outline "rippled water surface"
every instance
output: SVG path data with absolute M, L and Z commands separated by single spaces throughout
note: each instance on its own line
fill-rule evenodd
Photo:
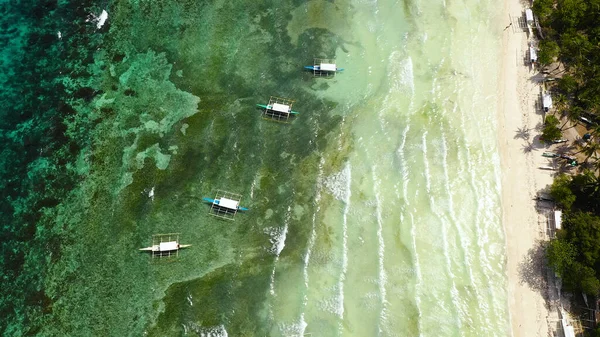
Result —
M 49 260 L 42 287 L 53 305 L 43 316 L 40 335 L 105 336 L 302 336 L 509 336 L 503 231 L 501 221 L 499 162 L 496 137 L 497 81 L 500 34 L 497 13 L 501 6 L 493 1 L 391 1 L 131 1 L 91 5 L 85 11 L 108 9 L 107 25 L 98 30 L 92 20 L 85 30 L 62 32 L 62 40 L 81 33 L 97 41 L 85 72 L 94 97 L 79 97 L 70 102 L 80 117 L 91 118 L 89 140 L 73 165 L 84 177 L 53 214 L 54 232 L 64 239 L 60 255 Z M 151 234 L 179 232 L 182 243 L 193 244 L 173 262 L 157 262 L 136 250 L 151 244 Z M 214 218 L 201 198 L 213 196 L 218 188 L 242 194 L 241 205 L 251 209 L 229 221 Z M 271 95 L 293 99 L 297 115 L 287 125 L 262 119 L 255 103 L 266 104 Z M 335 58 L 344 71 L 331 78 L 317 78 L 302 69 L 316 57 Z

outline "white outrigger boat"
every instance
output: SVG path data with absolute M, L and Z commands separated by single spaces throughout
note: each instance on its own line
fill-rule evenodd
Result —
M 160 252 L 168 252 L 173 251 L 184 248 L 187 248 L 191 246 L 191 244 L 180 244 L 179 245 L 177 241 L 171 241 L 169 242 L 162 242 L 156 245 L 153 245 L 149 247 L 142 248 L 138 249 L 141 251 Z
M 151 252 L 153 258 L 156 257 L 166 257 L 177 256 L 180 249 L 190 247 L 190 244 L 180 244 L 179 237 L 179 233 L 170 233 L 166 234 L 157 234 L 152 236 L 152 245 L 144 248 L 140 248 L 139 251 Z
M 290 116 L 297 115 L 298 113 L 297 111 L 293 111 L 292 107 L 294 100 L 272 96 L 271 96 L 269 100 L 268 104 L 256 104 L 259 108 L 263 109 L 263 118 L 268 118 L 276 121 L 281 122 L 287 123 Z
M 335 59 L 327 59 L 315 58 L 312 66 L 304 66 L 304 69 L 309 70 L 313 72 L 314 76 L 332 76 L 339 72 L 343 71 L 345 69 L 337 67 Z
M 226 219 L 233 220 L 235 215 L 239 211 L 248 211 L 249 209 L 245 207 L 240 207 L 240 201 L 242 197 L 240 194 L 235 193 L 222 190 L 217 190 L 215 198 L 210 198 L 204 197 L 203 200 L 211 205 L 210 212 L 209 214 L 215 216 Z

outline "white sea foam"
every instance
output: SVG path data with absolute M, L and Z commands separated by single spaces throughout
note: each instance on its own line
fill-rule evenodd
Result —
M 285 247 L 285 242 L 287 235 L 289 222 L 291 215 L 291 206 L 288 206 L 285 216 L 284 221 L 284 225 L 281 227 L 266 227 L 262 231 L 270 237 L 269 242 L 272 244 L 268 251 L 278 256 Z
M 381 329 L 381 324 L 384 324 L 387 319 L 386 311 L 387 309 L 387 294 L 386 287 L 387 277 L 385 269 L 385 242 L 383 236 L 383 221 L 381 211 L 381 206 L 383 201 L 380 195 L 380 181 L 376 175 L 377 166 L 374 166 L 372 172 L 374 184 L 374 190 L 376 202 L 376 216 L 378 227 L 377 226 L 378 249 L 378 285 L 381 304 L 380 317 L 380 331 Z
M 414 74 L 412 58 L 410 57 L 403 57 L 400 51 L 395 51 L 389 56 L 390 73 L 398 76 L 393 76 L 392 82 L 390 86 L 390 93 L 405 93 L 413 95 L 415 91 Z
M 406 160 L 406 157 L 404 153 L 406 145 L 406 141 L 408 133 L 410 129 L 410 123 L 407 122 L 402 134 L 401 143 L 399 147 L 396 151 L 400 164 L 400 171 L 402 175 L 402 180 L 403 202 L 405 206 L 410 205 L 410 201 L 408 197 L 408 186 L 410 179 L 410 172 L 408 164 Z
M 105 23 L 108 18 L 108 14 L 106 10 L 103 10 L 99 17 L 98 16 L 97 27 L 99 30 Z
M 308 303 L 309 276 L 308 271 L 312 252 L 316 239 L 316 220 L 320 210 L 320 205 L 323 174 L 323 166 L 325 162 L 325 158 L 321 157 L 319 164 L 316 186 L 316 193 L 314 201 L 315 211 L 312 216 L 311 227 L 311 231 L 308 242 L 306 252 L 304 256 L 303 277 L 305 287 L 302 304 L 302 312 L 300 316 L 301 328 L 299 332 L 300 336 L 304 335 L 305 329 L 307 325 L 304 311 Z
M 424 173 L 424 177 L 426 181 L 426 189 L 428 194 L 431 194 L 431 188 L 430 175 L 429 162 L 427 158 L 427 131 L 422 132 L 422 140 L 421 147 L 423 154 Z
M 192 331 L 198 336 L 201 337 L 228 337 L 228 333 L 223 325 L 207 327 L 204 327 L 194 322 L 190 322 L 183 324 L 184 332 L 186 335 L 190 329 Z
M 421 289 L 423 285 L 423 279 L 420 267 L 419 258 L 417 250 L 416 237 L 416 225 L 413 214 L 409 212 L 410 218 L 411 231 L 410 233 L 411 237 L 413 260 L 413 265 L 415 272 L 416 276 L 415 293 L 415 304 L 417 309 L 418 315 L 418 321 L 417 323 L 419 331 L 419 336 L 422 337 L 423 336 L 422 331 L 423 331 L 422 310 L 421 298 L 423 295 Z
M 491 264 L 486 247 L 490 240 L 488 233 L 490 224 L 499 223 L 499 219 L 490 219 L 488 214 L 497 209 L 497 202 L 490 200 L 491 189 L 487 185 L 488 158 L 483 156 L 489 149 L 485 148 L 483 144 L 471 142 L 472 133 L 465 130 L 472 130 L 478 141 L 484 142 L 482 131 L 488 129 L 487 125 L 481 125 L 481 119 L 477 118 L 478 104 L 475 100 L 470 100 L 471 104 L 470 109 L 464 110 L 460 115 L 461 130 L 463 130 L 465 159 L 460 162 L 466 163 L 465 171 L 468 175 L 470 185 L 476 201 L 475 219 L 474 223 L 466 225 L 470 228 L 474 229 L 475 235 L 474 241 L 475 247 L 466 251 L 465 257 L 470 271 L 476 261 L 481 270 L 476 274 L 469 272 L 475 295 L 480 319 L 485 323 L 480 329 L 485 332 L 491 332 L 493 325 L 491 318 L 497 316 L 498 310 L 488 305 L 488 301 L 494 301 L 492 293 L 482 292 L 481 289 L 491 289 L 492 279 L 499 279 L 503 277 L 500 272 L 496 272 Z M 467 252 L 473 252 L 478 256 L 474 260 Z M 472 96 L 477 97 L 479 88 L 474 88 L 475 92 Z M 470 68 L 469 73 L 471 77 L 476 71 Z M 460 87 L 468 87 L 467 83 L 460 83 Z M 468 125 L 467 120 L 474 124 Z M 465 96 L 465 92 L 460 95 Z
M 90 14 L 91 20 L 89 18 L 85 21 L 92 21 L 96 22 L 96 25 L 97 29 L 100 29 L 105 23 L 108 18 L 108 14 L 106 10 L 103 10 L 99 16 L 95 16 L 94 14 Z
M 304 332 L 307 326 L 307 324 L 304 320 L 302 315 L 299 321 L 287 324 L 285 323 L 279 323 L 278 326 L 279 330 L 283 336 L 298 337 L 304 336 Z
M 275 289 L 275 277 L 277 264 L 279 260 L 279 256 L 281 252 L 284 248 L 288 230 L 288 225 L 291 214 L 291 206 L 288 206 L 285 216 L 284 223 L 284 227 L 268 227 L 263 230 L 264 233 L 270 236 L 269 240 L 271 244 L 269 251 L 275 255 L 275 258 L 271 274 L 269 287 L 271 296 L 276 296 Z
M 250 189 L 250 193 L 249 194 L 251 199 L 253 198 L 255 189 L 257 184 L 259 183 L 260 179 L 260 173 L 257 173 L 253 181 Z
M 449 187 L 450 176 L 449 178 L 447 163 L 448 159 L 446 141 L 446 136 L 442 126 L 440 130 L 441 142 L 440 150 L 442 157 L 442 167 L 444 174 L 444 186 L 446 190 L 448 202 L 448 210 L 451 217 L 450 222 L 443 213 L 445 211 L 441 209 L 434 211 L 440 219 L 442 224 L 441 228 L 443 248 L 445 257 L 446 267 L 446 272 L 448 275 L 451 282 L 450 293 L 453 305 L 456 312 L 455 319 L 455 323 L 462 337 L 465 333 L 462 327 L 462 317 L 461 313 L 463 312 L 462 305 L 456 286 L 456 276 L 453 271 L 453 268 L 450 256 L 452 252 L 451 251 L 448 243 L 449 239 L 448 227 L 455 221 L 452 218 L 453 211 L 452 198 L 451 194 L 449 192 Z M 436 208 L 433 204 L 432 208 Z
M 472 245 L 455 213 L 455 208 L 450 185 L 451 178 L 448 172 L 448 151 L 447 138 L 443 128 L 442 128 L 440 132 L 443 141 L 441 149 L 442 153 L 442 167 L 444 172 L 445 190 L 448 201 L 448 211 L 451 223 L 453 224 L 457 231 L 460 244 L 460 252 L 464 255 L 465 259 L 463 264 L 467 272 L 468 278 L 471 283 L 474 281 L 471 255 L 468 253 Z M 454 282 L 452 290 L 451 290 L 453 302 L 457 304 L 457 309 L 460 313 L 461 325 L 463 320 L 470 314 L 469 309 L 460 298 Z M 477 286 L 475 286 L 475 297 L 478 304 L 483 302 Z M 455 104 L 452 115 L 455 115 L 456 107 Z
M 324 181 L 324 185 L 329 191 L 336 199 L 345 202 L 350 199 L 349 198 L 350 189 L 348 188 L 350 176 L 349 175 L 349 169 L 347 169 L 348 165 L 341 171 L 331 176 L 327 177 Z
M 337 182 L 344 182 L 345 184 L 342 189 L 335 189 L 342 192 L 337 194 L 342 196 L 345 204 L 344 206 L 342 222 L 342 261 L 341 270 L 338 281 L 338 288 L 337 313 L 342 321 L 344 317 L 344 283 L 345 283 L 348 265 L 348 244 L 347 221 L 347 217 L 350 206 L 351 188 L 351 168 L 349 163 L 346 163 L 344 168 L 336 177 L 340 178 L 333 180 Z M 342 330 L 342 323 L 340 320 L 340 330 Z

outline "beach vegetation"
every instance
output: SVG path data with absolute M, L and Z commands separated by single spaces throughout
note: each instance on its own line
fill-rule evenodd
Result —
M 554 181 L 550 189 L 550 193 L 559 207 L 563 208 L 563 228 L 558 230 L 556 237 L 549 244 L 546 250 L 546 256 L 550 267 L 561 277 L 566 288 L 571 291 L 581 291 L 587 294 L 596 296 L 600 294 L 600 178 L 593 171 L 587 170 L 582 173 L 574 176 L 560 175 Z
M 568 96 L 569 96 L 575 93 L 577 89 L 578 85 L 578 84 L 574 77 L 570 75 L 564 75 L 558 82 L 558 89 L 562 92 Z
M 556 116 L 552 115 L 548 115 L 545 120 L 544 125 L 542 132 L 542 138 L 547 141 L 555 140 L 561 138 L 562 134 L 561 130 L 558 126 L 560 122 L 559 121 Z
M 560 47 L 555 41 L 551 40 L 542 40 L 539 45 L 538 58 L 538 62 L 542 65 L 548 65 L 554 62 L 558 58 L 560 51 Z
M 563 174 L 556 178 L 551 186 L 550 193 L 553 198 L 558 205 L 565 209 L 570 209 L 576 198 L 570 187 L 571 177 Z
M 562 277 L 564 276 L 566 271 L 575 263 L 577 252 L 576 247 L 571 243 L 565 240 L 552 240 L 548 246 L 546 252 L 548 260 L 549 265 L 552 267 L 556 274 Z
M 560 72 L 558 67 L 552 71 L 560 78 L 555 87 L 556 91 L 565 94 L 569 99 L 570 112 L 584 111 L 598 117 L 600 102 L 600 68 L 596 65 L 600 64 L 600 29 L 597 24 L 600 11 L 600 0 L 540 0 L 533 3 L 533 8 L 542 28 L 543 38 L 539 44 L 539 64 L 546 66 L 557 62 L 561 65 Z
M 554 2 L 554 0 L 538 0 L 533 3 L 533 9 L 538 17 L 542 23 L 546 23 L 547 21 L 551 16 L 553 12 Z
M 600 327 L 596 327 L 596 328 L 585 333 L 587 334 L 583 335 L 586 337 L 600 337 Z

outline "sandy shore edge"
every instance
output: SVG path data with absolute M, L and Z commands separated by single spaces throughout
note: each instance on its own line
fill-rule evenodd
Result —
M 548 165 L 547 159 L 541 156 L 545 149 L 536 139 L 540 132 L 539 127 L 543 117 L 536 105 L 540 98 L 540 84 L 530 79 L 536 74 L 526 63 L 526 53 L 529 39 L 527 33 L 519 28 L 516 18 L 523 15 L 525 7 L 519 0 L 504 0 L 504 15 L 507 25 L 513 20 L 512 25 L 503 31 L 502 46 L 502 61 L 499 87 L 498 132 L 502 179 L 502 220 L 506 237 L 508 292 L 508 306 L 512 336 L 548 336 L 550 315 L 545 298 L 547 287 L 543 279 L 540 257 L 540 242 L 547 239 L 546 228 L 546 218 L 536 210 L 536 203 L 533 199 L 539 190 L 552 183 L 554 171 L 539 169 Z

